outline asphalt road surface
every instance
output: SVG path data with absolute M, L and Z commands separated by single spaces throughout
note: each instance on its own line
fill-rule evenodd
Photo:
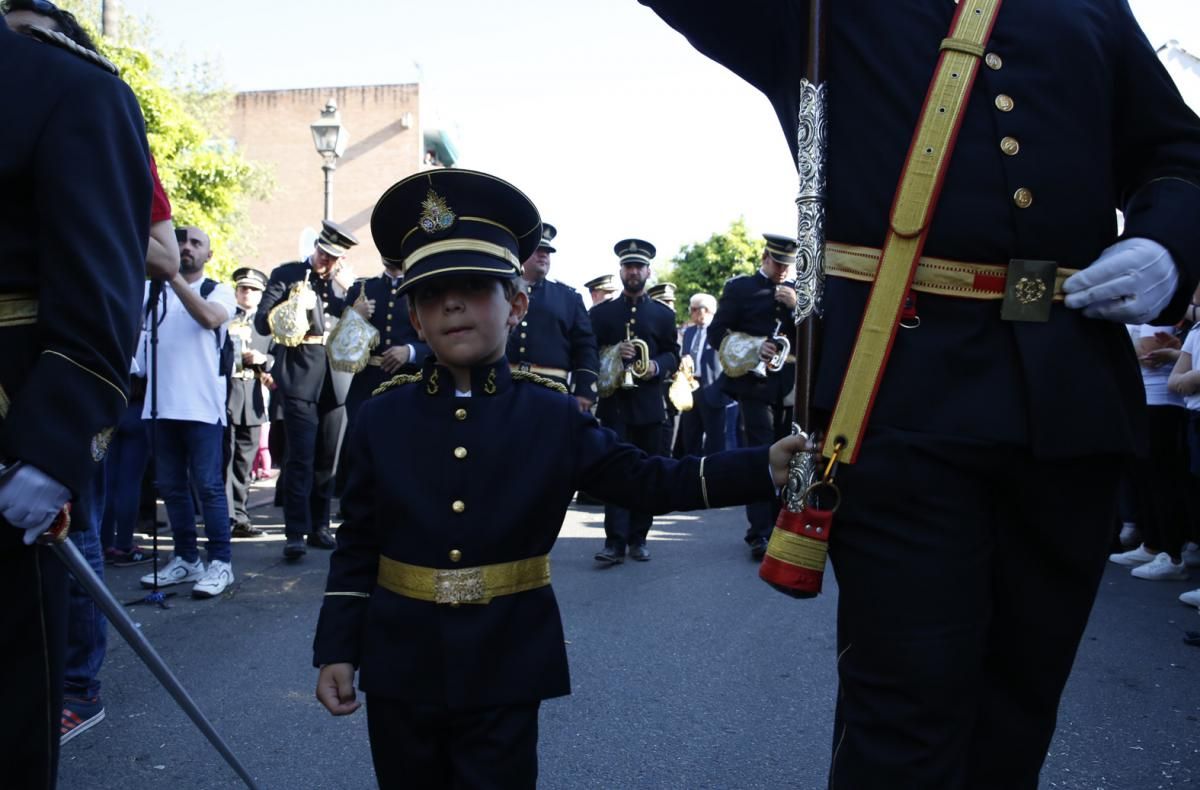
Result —
M 828 765 L 835 683 L 835 581 L 828 574 L 825 594 L 816 600 L 794 601 L 763 585 L 742 541 L 743 517 L 740 508 L 658 518 L 649 541 L 653 561 L 597 570 L 591 557 L 603 541 L 601 509 L 582 506 L 571 511 L 552 556 L 554 585 L 563 612 L 574 694 L 542 704 L 540 723 L 540 786 L 544 788 L 822 788 Z M 281 512 L 265 504 L 252 511 L 267 537 L 234 541 L 235 585 L 219 599 L 193 602 L 184 586 L 166 610 L 140 605 L 128 609 L 262 788 L 375 788 L 363 711 L 335 720 L 315 702 L 311 646 L 329 555 L 313 549 L 298 565 L 282 561 Z M 1200 649 L 1182 643 L 1184 630 L 1200 630 L 1200 615 L 1176 601 L 1179 592 L 1200 586 L 1200 571 L 1191 583 L 1144 582 L 1115 566 L 1109 567 L 1060 712 L 1058 732 L 1042 775 L 1042 787 L 1080 790 L 1200 787 Z M 159 787 L 180 790 L 238 787 L 240 782 L 112 628 L 108 658 L 101 674 L 107 719 L 62 748 L 61 788 Z M 108 570 L 108 584 L 120 600 L 138 600 L 144 567 Z

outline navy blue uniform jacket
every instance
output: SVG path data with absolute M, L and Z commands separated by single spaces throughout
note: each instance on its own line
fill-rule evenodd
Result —
M 138 334 L 150 218 L 151 182 L 144 122 L 133 92 L 115 76 L 63 49 L 13 33 L 0 22 L 0 65 L 11 115 L 0 126 L 0 295 L 27 294 L 39 300 L 35 324 L 0 327 L 0 384 L 11 401 L 10 413 L 0 426 L 0 462 L 24 461 L 43 471 L 78 495 L 85 490 L 107 445 L 103 432 L 115 425 L 127 401 L 130 363 Z
M 1002 5 L 987 51 L 1000 57 L 999 69 L 981 65 L 925 248 L 925 255 L 999 265 L 1018 258 L 1057 261 L 1061 267 L 1084 268 L 1117 239 L 1115 208 L 1125 211 L 1124 236 L 1154 239 L 1171 251 L 1182 278 L 1174 300 L 1157 323 L 1172 323 L 1181 316 L 1200 277 L 1200 122 L 1185 104 L 1122 0 L 1008 0 Z M 1143 389 L 1124 327 L 1084 317 L 1058 303 L 1046 323 L 1000 322 L 1000 304 L 917 294 L 920 329 L 899 332 L 874 408 L 872 422 L 921 432 L 1027 445 L 1042 457 L 1111 452 L 1135 448 L 1144 409 Z M 829 139 L 827 238 L 832 241 L 881 247 L 897 181 L 955 4 L 920 0 L 858 0 L 831 8 L 828 33 Z M 754 85 L 770 99 L 794 153 L 796 145 L 798 95 L 805 56 L 807 3 L 787 0 L 747 0 L 737 3 L 698 3 L 681 0 L 643 0 L 698 48 Z M 868 294 L 869 285 L 831 277 L 827 281 L 823 338 L 815 398 L 822 409 L 833 407 Z M 1015 206 L 1014 192 L 1028 188 L 1034 197 L 1028 209 Z M 1016 155 L 1004 154 L 999 141 L 1009 135 L 1020 143 Z
M 596 305 L 589 311 L 599 350 L 626 340 L 626 323 L 633 321 L 633 334 L 647 343 L 650 358 L 658 364 L 659 372 L 657 376 L 637 381 L 639 386 L 630 390 L 619 389 L 610 396 L 600 399 L 597 409 L 597 416 L 603 423 L 639 426 L 660 423 L 666 419 L 663 383 L 669 381 L 679 367 L 679 353 L 674 310 L 644 295 L 636 303 L 623 293 L 614 299 Z
M 328 365 L 325 347 L 319 344 L 302 344 L 295 347 L 278 347 L 272 374 L 280 393 L 286 397 L 313 402 L 319 401 L 327 372 L 331 377 L 331 381 L 338 404 L 344 401 L 351 379 L 350 374 L 333 371 Z M 307 278 L 317 297 L 317 306 L 309 312 L 309 334 L 321 335 L 333 327 L 326 325 L 325 314 L 340 316 L 346 306 L 346 301 L 333 294 L 330 281 L 317 276 L 308 261 L 281 264 L 272 271 L 255 317 L 255 328 L 262 334 L 270 335 L 269 316 L 272 309 L 288 298 L 292 286 Z
M 722 341 L 730 331 L 742 332 L 757 337 L 773 336 L 778 322 L 780 334 L 786 336 L 794 348 L 796 333 L 790 309 L 775 300 L 776 284 L 759 272 L 753 274 L 736 277 L 726 282 L 707 336 L 707 341 L 713 349 L 719 349 Z M 794 364 L 786 363 L 779 372 L 769 372 L 765 379 L 749 373 L 734 379 L 722 372 L 719 382 L 722 391 L 739 400 L 751 400 L 775 404 L 780 404 L 794 386 L 795 374 Z M 790 280 L 787 285 L 795 287 Z
M 360 667 L 360 686 L 368 693 L 412 703 L 437 703 L 456 710 L 534 701 L 570 693 L 563 629 L 554 593 L 550 586 L 493 599 L 489 604 L 452 607 L 403 597 L 375 586 L 379 555 L 418 566 L 441 568 L 472 567 L 539 556 L 551 551 L 575 491 L 581 488 L 602 499 L 638 510 L 658 513 L 704 507 L 697 457 L 678 461 L 645 455 L 580 411 L 574 399 L 535 383 L 512 379 L 507 361 L 473 370 L 472 398 L 455 398 L 451 373 L 428 362 L 420 382 L 400 385 L 366 401 L 355 420 L 347 449 L 347 485 L 341 503 L 345 520 L 339 531 L 314 645 L 314 665 L 349 662 Z M 766 447 L 715 454 L 705 461 L 708 501 L 714 508 L 772 495 Z M 459 564 L 448 559 L 455 548 L 462 553 Z M 460 514 L 451 509 L 457 499 L 466 505 Z
M 596 388 L 598 365 L 597 344 L 589 318 L 579 294 L 574 288 L 552 280 L 546 279 L 529 287 L 529 309 L 521 324 L 512 331 L 507 347 L 507 358 L 514 364 L 524 363 L 567 370 L 571 375 L 570 387 L 572 394 L 592 400 L 598 397 Z

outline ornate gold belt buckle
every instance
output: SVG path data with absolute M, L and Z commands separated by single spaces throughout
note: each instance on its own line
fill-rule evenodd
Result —
M 489 599 L 487 596 L 482 567 L 457 569 L 439 569 L 435 571 L 434 587 L 435 603 L 455 605 L 466 603 L 487 603 Z
M 1056 261 L 1043 261 L 1020 259 L 1013 259 L 1009 263 L 1001 312 L 1001 320 L 1012 321 L 1043 322 L 1049 320 L 1054 293 L 1057 265 Z

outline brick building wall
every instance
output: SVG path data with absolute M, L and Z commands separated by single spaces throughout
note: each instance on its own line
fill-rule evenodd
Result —
M 333 174 L 333 219 L 353 231 L 361 242 L 348 258 L 357 275 L 375 274 L 382 268 L 371 240 L 369 222 L 373 206 L 384 190 L 401 178 L 420 169 L 423 155 L 417 84 L 386 85 L 248 92 L 235 95 L 229 126 L 230 135 L 243 155 L 269 169 L 276 184 L 269 200 L 250 203 L 249 216 L 252 233 L 253 260 L 242 261 L 268 272 L 280 263 L 295 260 L 304 228 L 319 229 L 324 207 L 324 176 L 321 158 L 314 146 L 310 127 L 330 98 L 334 98 L 350 140 Z

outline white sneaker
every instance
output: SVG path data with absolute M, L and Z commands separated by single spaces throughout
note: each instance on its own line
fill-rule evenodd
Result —
M 1119 537 L 1119 541 L 1122 546 L 1131 547 L 1140 544 L 1141 540 L 1141 534 L 1135 523 L 1131 522 L 1124 522 L 1120 531 Z
M 1183 603 L 1195 607 L 1200 608 L 1200 589 L 1182 593 L 1179 597 L 1179 600 Z
M 1109 557 L 1109 561 L 1123 566 L 1135 568 L 1150 562 L 1156 558 L 1156 554 L 1147 551 L 1144 545 L 1140 545 L 1136 548 L 1122 553 L 1112 554 Z
M 206 571 L 193 588 L 192 595 L 196 598 L 211 598 L 220 595 L 234 580 L 231 563 L 219 560 L 211 560 Z
M 201 578 L 205 571 L 204 563 L 199 559 L 193 563 L 186 562 L 180 556 L 172 555 L 171 560 L 163 567 L 159 568 L 158 573 L 157 586 L 162 587 L 195 581 Z M 145 588 L 151 588 L 155 586 L 155 575 L 153 572 L 140 578 L 140 583 Z
M 1182 562 L 1175 563 L 1167 553 L 1163 552 L 1158 554 L 1152 561 L 1135 568 L 1131 571 L 1131 575 L 1138 578 L 1149 580 L 1186 580 L 1189 576 L 1187 568 Z
M 1200 568 L 1200 546 L 1193 542 L 1189 542 L 1185 546 L 1182 554 L 1182 558 L 1185 565 L 1190 568 Z

